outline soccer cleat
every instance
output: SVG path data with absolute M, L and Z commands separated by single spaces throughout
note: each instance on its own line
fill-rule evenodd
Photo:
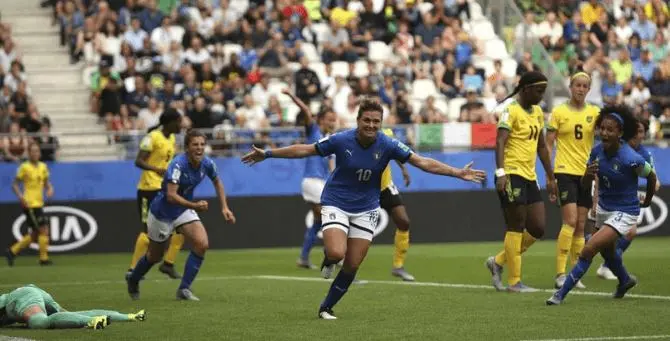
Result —
M 597 276 L 602 279 L 609 280 L 617 280 L 617 278 L 612 272 L 612 271 L 603 264 L 601 264 L 601 265 L 597 270 Z
M 133 269 L 128 269 L 125 275 L 125 278 L 131 277 L 130 276 L 132 273 Z M 145 278 L 144 275 L 141 279 L 142 280 L 146 279 Z
M 566 276 L 565 274 L 561 274 L 556 276 L 554 286 L 556 289 L 560 289 L 564 284 L 566 280 Z
M 329 265 L 328 260 L 325 256 L 324 258 L 321 265 L 321 273 L 323 278 L 325 279 L 329 279 L 331 278 L 335 268 L 335 264 L 330 264 Z
M 183 288 L 178 290 L 176 296 L 177 300 L 197 301 L 201 301 L 198 297 L 193 294 L 191 290 L 187 288 Z
M 8 249 L 5 251 L 5 255 L 9 267 L 13 267 L 15 262 L 16 255 L 14 255 L 10 249 Z
M 490 272 L 492 276 L 492 284 L 494 288 L 498 291 L 502 291 L 506 289 L 502 283 L 501 275 L 502 277 L 503 267 L 495 263 L 495 256 L 491 256 L 486 260 L 486 265 Z
M 170 265 L 164 262 L 164 264 L 163 262 L 159 268 L 159 272 L 166 274 L 169 278 L 174 279 L 180 279 L 181 275 L 176 271 L 173 265 Z
M 96 330 L 99 330 L 103 329 L 108 325 L 110 321 L 109 316 L 96 316 L 98 317 L 93 317 L 89 322 L 87 326 L 88 328 Z
M 532 293 L 540 291 L 538 289 L 527 286 L 521 282 L 516 283 L 515 285 L 507 287 L 507 291 L 517 293 Z
M 586 287 L 581 281 L 580 279 L 575 285 L 575 288 L 580 289 L 586 289 Z
M 130 274 L 126 274 L 127 289 L 128 293 L 132 300 L 140 300 L 139 284 L 140 283 L 131 281 L 131 279 Z
M 630 277 L 629 281 L 622 285 L 618 285 L 616 290 L 613 295 L 613 298 L 619 299 L 624 297 L 627 292 L 631 289 L 637 285 L 638 281 L 636 277 L 632 275 L 630 275 Z
M 328 308 L 320 307 L 319 311 L 318 316 L 320 319 L 329 320 L 336 320 L 337 318 L 334 313 L 332 309 Z
M 555 292 L 550 298 L 546 300 L 546 305 L 559 305 L 561 304 L 563 300 L 558 294 L 558 292 Z
M 318 269 L 318 267 L 310 262 L 308 259 L 304 259 L 300 258 L 296 261 L 296 265 L 300 268 L 309 269 L 311 270 Z
M 146 311 L 143 309 L 135 313 L 129 314 L 129 319 L 133 321 L 136 321 L 141 322 L 146 320 Z
M 46 260 L 44 261 L 40 260 L 39 263 L 42 266 L 49 266 L 53 265 L 53 262 L 50 260 Z
M 396 268 L 392 269 L 392 273 L 391 271 L 392 276 L 399 277 L 404 281 L 411 282 L 415 281 L 415 277 L 408 273 L 403 267 L 399 268 Z

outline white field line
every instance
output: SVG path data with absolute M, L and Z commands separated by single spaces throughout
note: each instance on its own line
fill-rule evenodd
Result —
M 638 336 L 617 336 L 593 337 L 577 338 L 555 339 L 547 339 L 525 340 L 520 341 L 599 341 L 622 340 L 651 340 L 670 339 L 670 335 L 649 335 L 645 336 L 642 335 Z
M 38 340 L 24 338 L 18 337 L 14 337 L 10 336 L 0 335 L 0 341 L 36 341 Z

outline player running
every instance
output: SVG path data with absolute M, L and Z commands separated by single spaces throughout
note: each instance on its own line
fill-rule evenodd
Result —
M 301 158 L 317 155 L 324 157 L 335 154 L 337 166 L 327 181 L 321 198 L 322 206 L 321 216 L 326 256 L 322 270 L 332 269 L 340 260 L 344 259 L 343 267 L 334 280 L 325 299 L 320 305 L 318 313 L 319 318 L 331 320 L 337 319 L 332 309 L 343 296 L 355 278 L 356 272 L 366 255 L 378 223 L 381 175 L 391 159 L 404 163 L 408 161 L 415 166 L 430 173 L 455 177 L 474 182 L 480 182 L 486 177 L 483 171 L 470 169 L 471 164 L 466 165 L 463 169 L 454 168 L 438 161 L 415 154 L 404 144 L 381 133 L 380 129 L 382 121 L 383 109 L 376 100 L 366 99 L 360 103 L 357 120 L 357 128 L 348 130 L 323 138 L 315 144 L 299 144 L 282 148 L 263 150 L 256 147 L 242 158 L 243 162 L 251 165 L 269 158 Z
M 39 246 L 39 265 L 53 265 L 48 255 L 49 239 L 49 223 L 44 213 L 44 194 L 46 191 L 46 197 L 51 198 L 54 193 L 54 188 L 49 180 L 50 176 L 49 171 L 45 163 L 40 161 L 41 154 L 39 145 L 33 142 L 29 147 L 29 159 L 21 164 L 17 170 L 17 174 L 12 184 L 12 188 L 14 192 L 19 199 L 28 223 L 30 230 L 22 239 L 12 245 L 5 253 L 9 267 L 13 266 L 16 256 L 33 242 L 37 241 Z M 21 184 L 23 188 L 23 193 L 21 190 Z
M 128 292 L 133 300 L 139 299 L 139 282 L 155 263 L 159 262 L 163 256 L 165 247 L 164 243 L 168 240 L 174 231 L 181 233 L 190 241 L 192 249 L 186 262 L 183 276 L 176 295 L 178 300 L 199 300 L 192 292 L 190 288 L 203 262 L 205 253 L 209 246 L 207 233 L 196 211 L 205 211 L 209 208 L 206 200 L 193 201 L 193 194 L 194 190 L 206 176 L 211 180 L 216 190 L 217 196 L 221 204 L 221 212 L 226 222 L 235 223 L 235 218 L 227 203 L 223 184 L 220 179 L 214 161 L 204 155 L 206 140 L 205 134 L 191 129 L 185 136 L 185 153 L 178 155 L 170 162 L 164 177 L 161 190 L 151 204 L 147 218 L 148 236 L 150 240 L 147 254 L 141 257 L 134 269 L 126 278 Z
M 22 322 L 30 329 L 61 329 L 80 328 L 103 329 L 112 322 L 124 322 L 145 321 L 146 313 L 143 309 L 134 314 L 126 314 L 108 310 L 96 310 L 69 312 L 61 307 L 50 294 L 34 285 L 30 284 L 16 289 L 7 294 L 0 295 L 0 327 Z
M 381 185 L 380 206 L 390 214 L 396 226 L 394 241 L 394 249 L 392 269 L 391 274 L 396 277 L 399 277 L 405 281 L 414 281 L 415 277 L 407 272 L 404 268 L 404 264 L 409 246 L 409 231 L 410 221 L 405 207 L 398 189 L 393 182 L 392 177 L 391 165 L 388 165 L 384 170 L 381 176 Z M 409 186 L 411 179 L 403 163 L 397 161 L 398 166 L 401 168 L 405 186 Z M 386 135 L 392 138 L 394 137 L 393 130 L 386 128 L 381 131 Z
M 642 143 L 649 129 L 649 122 L 645 120 L 637 120 L 637 133 L 628 143 L 633 149 L 644 158 L 646 162 L 650 164 L 653 170 L 656 172 L 654 161 L 651 152 L 644 147 Z M 620 237 L 617 241 L 617 253 L 621 256 L 628 248 L 636 235 L 637 229 L 637 225 L 627 234 Z M 616 276 L 610 271 L 604 263 L 597 269 L 597 274 L 599 278 L 611 280 L 617 280 Z M 657 178 L 655 189 L 657 192 L 661 186 L 660 180 Z M 617 108 L 618 112 L 623 112 L 623 110 L 629 110 L 625 107 L 621 108 Z
M 600 111 L 599 107 L 584 102 L 585 98 L 590 89 L 591 79 L 587 73 L 579 72 L 571 77 L 570 84 L 571 96 L 569 101 L 554 108 L 550 121 L 547 127 L 547 143 L 549 151 L 553 151 L 555 142 L 557 146 L 554 163 L 554 171 L 558 187 L 558 201 L 561 207 L 562 225 L 557 241 L 555 288 L 560 288 L 565 280 L 566 263 L 569 255 L 573 267 L 585 243 L 584 234 L 584 226 L 587 219 L 588 210 L 592 207 L 591 185 L 581 186 L 581 179 L 586 170 L 586 164 L 594 142 L 595 123 Z M 585 289 L 584 285 L 579 281 L 575 287 Z
M 325 185 L 325 181 L 328 177 L 330 172 L 334 169 L 334 159 L 324 158 L 320 156 L 313 156 L 306 158 L 304 174 L 301 186 L 303 199 L 311 206 L 314 218 L 313 225 L 305 231 L 301 253 L 297 261 L 297 265 L 302 268 L 313 269 L 317 268 L 309 260 L 309 254 L 317 238 L 317 235 L 321 228 L 321 194 Z M 312 116 L 312 113 L 308 106 L 287 89 L 281 92 L 290 97 L 305 115 L 304 123 L 306 139 L 306 144 L 312 144 L 317 142 L 325 136 L 334 132 L 337 122 L 337 117 L 335 113 L 329 110 L 318 114 L 315 122 Z
M 599 252 L 603 257 L 608 267 L 618 277 L 619 283 L 613 295 L 614 298 L 623 298 L 626 293 L 637 284 L 637 279 L 626 271 L 621 257 L 616 251 L 616 242 L 620 236 L 626 235 L 635 227 L 641 206 L 646 208 L 650 205 L 656 190 L 656 175 L 649 163 L 625 142 L 633 138 L 637 132 L 637 121 L 627 113 L 603 113 L 598 119 L 597 124 L 602 142 L 592 149 L 586 173 L 582 180 L 583 184 L 590 184 L 597 175 L 599 182 L 598 204 L 596 212 L 596 226 L 598 230 L 588 241 L 582 251 L 578 261 L 567 277 L 563 286 L 546 301 L 547 305 L 560 305 L 570 291 L 586 272 L 590 266 L 594 256 Z M 638 177 L 647 178 L 646 194 L 643 203 L 638 197 Z
M 547 78 L 540 72 L 526 72 L 521 78 L 516 88 L 504 101 L 518 94 L 515 101 L 509 102 L 504 108 L 500 116 L 496 144 L 496 187 L 500 199 L 507 230 L 504 241 L 504 249 L 496 255 L 488 258 L 486 264 L 492 275 L 493 286 L 498 290 L 504 290 L 501 280 L 503 265 L 507 264 L 509 269 L 507 290 L 513 292 L 533 292 L 537 290 L 527 286 L 521 282 L 521 256 L 535 241 L 543 236 L 545 227 L 545 209 L 540 192 L 535 169 L 537 155 L 539 156 L 546 173 L 550 198 L 556 196 L 556 187 L 554 175 L 551 165 L 550 154 L 545 141 L 543 111 L 538 105 L 542 99 L 547 86 Z
M 175 135 L 181 130 L 181 115 L 175 110 L 170 108 L 161 114 L 158 125 L 150 128 L 147 135 L 143 138 L 140 144 L 140 150 L 135 161 L 135 165 L 143 170 L 137 188 L 137 204 L 142 226 L 142 230 L 137 237 L 133 254 L 127 274 L 132 271 L 140 257 L 145 255 L 150 241 L 147 235 L 147 217 L 149 208 L 152 201 L 160 191 L 164 174 L 169 163 L 175 154 L 176 139 Z M 171 237 L 170 244 L 164 258 L 163 264 L 159 267 L 159 271 L 174 279 L 182 278 L 174 268 L 176 258 L 184 243 L 184 236 L 175 232 Z

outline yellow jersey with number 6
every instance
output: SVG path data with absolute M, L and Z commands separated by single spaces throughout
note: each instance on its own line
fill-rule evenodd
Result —
M 167 137 L 158 129 L 151 132 L 144 137 L 140 144 L 140 150 L 149 153 L 147 163 L 152 166 L 161 169 L 166 169 L 169 163 L 175 154 L 176 139 L 174 133 Z M 163 176 L 153 171 L 143 170 L 137 189 L 141 190 L 148 191 L 160 190 L 162 184 Z
M 391 186 L 393 184 L 392 180 L 391 167 L 390 163 L 389 163 L 383 172 L 381 176 L 381 189 L 382 191 L 387 188 Z M 385 128 L 381 130 L 384 134 L 390 137 L 394 137 L 394 134 L 392 130 L 393 129 Z
M 40 208 L 44 206 L 44 198 L 43 194 L 45 186 L 49 178 L 49 171 L 45 163 L 41 162 L 33 163 L 29 161 L 24 161 L 19 167 L 15 178 L 23 184 L 23 198 L 26 202 L 28 208 Z
M 516 101 L 512 101 L 502 109 L 498 125 L 498 129 L 505 129 L 509 131 L 509 137 L 504 148 L 504 169 L 506 174 L 514 174 L 522 177 L 528 180 L 535 181 L 537 177 L 535 169 L 536 164 L 538 140 L 544 128 L 544 117 L 543 110 L 537 105 L 532 106 L 531 112 L 527 112 Z
M 596 120 L 600 112 L 600 108 L 594 105 L 587 104 L 581 110 L 577 110 L 567 103 L 565 103 L 554 108 L 548 125 L 547 130 L 556 132 L 556 139 L 557 145 L 554 166 L 554 172 L 558 174 L 566 174 L 580 176 L 585 174 L 587 161 L 594 143 L 595 125 Z

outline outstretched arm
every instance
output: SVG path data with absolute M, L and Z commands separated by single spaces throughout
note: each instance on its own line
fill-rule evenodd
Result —
M 441 175 L 459 178 L 465 180 L 479 183 L 485 179 L 486 175 L 484 171 L 471 169 L 472 162 L 461 169 L 456 168 L 431 158 L 421 156 L 414 153 L 409 158 L 409 163 L 426 172 Z
M 259 148 L 253 145 L 253 150 L 242 157 L 242 162 L 253 165 L 266 159 L 267 158 L 301 158 L 318 155 L 317 150 L 314 144 L 298 144 L 290 146 L 265 150 Z

